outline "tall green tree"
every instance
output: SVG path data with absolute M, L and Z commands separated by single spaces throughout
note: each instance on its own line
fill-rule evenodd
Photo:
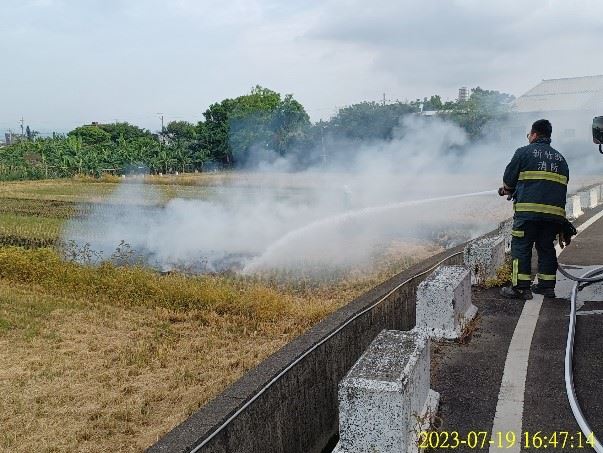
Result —
M 254 147 L 264 150 L 268 149 L 283 156 L 298 143 L 302 141 L 311 124 L 308 115 L 302 105 L 289 93 L 282 98 L 279 93 L 256 85 L 249 94 L 234 99 L 234 105 L 229 117 L 229 136 L 231 149 L 235 162 L 245 162 L 248 158 Z
M 511 104 L 515 96 L 497 91 L 485 90 L 479 87 L 471 89 L 471 94 L 468 101 L 454 103 L 449 110 L 444 116 L 454 121 L 464 128 L 472 139 L 477 139 L 483 136 L 487 133 L 487 126 L 495 122 L 504 121 L 510 111 Z
M 112 142 L 116 143 L 119 138 L 122 137 L 128 141 L 143 138 L 150 138 L 153 134 L 149 130 L 130 124 L 127 122 L 116 122 L 114 123 L 100 124 L 98 127 L 109 134 Z
M 197 125 L 197 132 L 202 149 L 209 151 L 212 159 L 216 161 L 230 165 L 233 161 L 229 138 L 229 121 L 230 115 L 234 107 L 234 101 L 231 99 L 226 99 L 218 103 L 211 104 L 203 114 L 205 120 Z
M 171 141 L 180 142 L 190 142 L 194 141 L 197 137 L 197 129 L 194 124 L 190 123 L 186 121 L 171 121 L 166 127 L 164 133 Z
M 266 88 L 255 86 L 250 94 L 238 97 L 234 101 L 234 106 L 229 116 L 229 140 L 231 149 L 235 162 L 243 162 L 248 158 L 253 146 L 263 149 L 270 148 L 272 144 L 275 131 L 272 126 L 274 113 L 277 109 L 281 101 L 280 94 Z
M 85 126 L 80 126 L 74 129 L 68 133 L 68 137 L 77 137 L 81 140 L 83 144 L 88 145 L 98 145 L 107 144 L 112 141 L 111 134 L 107 132 L 99 126 L 95 125 L 83 125 Z
M 303 146 L 308 137 L 309 131 L 311 124 L 309 117 L 301 103 L 295 100 L 291 94 L 287 94 L 283 100 L 278 104 L 276 109 L 272 112 L 272 120 L 271 127 L 274 132 L 272 143 L 273 148 L 281 155 L 285 155 L 288 151 L 297 146 Z
M 428 99 L 425 97 L 423 101 L 423 111 L 438 111 L 442 109 L 444 104 L 443 103 L 440 96 L 438 95 L 433 95 Z
M 379 140 L 388 140 L 393 138 L 395 129 L 400 127 L 401 120 L 404 116 L 418 111 L 418 106 L 399 102 L 391 104 L 384 104 L 373 102 L 363 102 L 340 109 L 337 114 L 326 123 L 325 130 L 328 134 L 337 138 L 343 138 L 354 141 Z

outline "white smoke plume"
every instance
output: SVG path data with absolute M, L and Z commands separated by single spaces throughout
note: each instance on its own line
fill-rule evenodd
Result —
M 462 239 L 484 233 L 511 214 L 510 203 L 491 192 L 499 186 L 503 169 L 517 147 L 526 143 L 522 133 L 512 141 L 491 140 L 470 144 L 464 131 L 452 123 L 435 118 L 404 117 L 400 131 L 393 140 L 350 145 L 349 158 L 321 164 L 301 172 L 290 172 L 296 163 L 285 158 L 275 158 L 253 175 L 254 187 L 233 182 L 214 189 L 214 194 L 201 199 L 174 198 L 162 206 L 160 188 L 148 184 L 122 183 L 106 205 L 99 205 L 83 218 L 71 221 L 65 230 L 64 239 L 88 244 L 108 258 L 119 243 L 124 240 L 147 263 L 164 270 L 176 268 L 202 272 L 212 272 L 233 269 L 247 272 L 302 266 L 347 266 L 369 262 L 379 250 L 392 241 L 429 240 L 451 231 Z M 476 192 L 474 196 L 449 198 L 419 203 L 413 201 Z

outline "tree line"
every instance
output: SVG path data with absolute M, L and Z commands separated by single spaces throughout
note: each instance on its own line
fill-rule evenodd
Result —
M 343 140 L 350 144 L 376 140 L 391 140 L 400 130 L 402 117 L 428 110 L 436 110 L 438 115 L 455 122 L 465 129 L 472 139 L 480 138 L 487 123 L 505 116 L 512 96 L 475 87 L 468 101 L 442 102 L 438 95 L 409 102 L 380 103 L 363 102 L 339 109 L 337 113 L 327 121 L 312 123 L 302 104 L 289 94 L 285 95 L 256 85 L 248 94 L 212 104 L 203 114 L 203 119 L 195 124 L 184 121 L 172 121 L 161 131 L 155 133 L 127 122 L 106 124 L 93 124 L 80 126 L 66 134 L 43 137 L 27 128 L 28 133 L 10 145 L 0 148 L 0 179 L 31 179 L 72 176 L 78 174 L 97 176 L 107 173 L 120 174 L 139 171 L 157 173 L 200 171 L 217 168 L 236 168 L 282 157 L 293 158 L 301 169 L 319 162 L 325 155 L 339 152 L 334 139 Z

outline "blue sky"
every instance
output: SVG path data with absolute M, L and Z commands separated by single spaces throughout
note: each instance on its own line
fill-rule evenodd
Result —
M 291 93 L 305 105 L 313 120 L 330 117 L 337 107 L 364 100 L 380 100 L 385 92 L 388 99 L 413 99 L 439 92 L 445 98 L 455 98 L 458 86 L 480 86 L 520 95 L 545 78 L 603 74 L 600 45 L 603 16 L 598 0 L 481 0 L 348 0 L 301 1 L 245 0 L 0 0 L 0 133 L 9 128 L 17 129 L 20 116 L 34 129 L 63 131 L 88 121 L 128 121 L 153 129 L 159 128 L 159 111 L 167 119 L 199 120 L 210 103 L 248 92 L 256 83 L 284 93 Z

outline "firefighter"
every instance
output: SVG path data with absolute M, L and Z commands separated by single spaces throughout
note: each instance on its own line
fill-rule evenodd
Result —
M 533 123 L 531 130 L 527 135 L 529 145 L 518 149 L 504 171 L 503 186 L 499 190 L 499 195 L 512 197 L 514 201 L 514 217 L 511 248 L 512 262 L 512 285 L 501 289 L 501 295 L 506 298 L 527 300 L 532 299 L 532 292 L 555 298 L 557 259 L 554 242 L 565 221 L 565 208 L 569 170 L 567 163 L 563 155 L 551 147 L 552 126 L 548 120 L 542 119 Z M 538 283 L 532 285 L 531 265 L 532 249 L 535 244 L 538 256 Z

